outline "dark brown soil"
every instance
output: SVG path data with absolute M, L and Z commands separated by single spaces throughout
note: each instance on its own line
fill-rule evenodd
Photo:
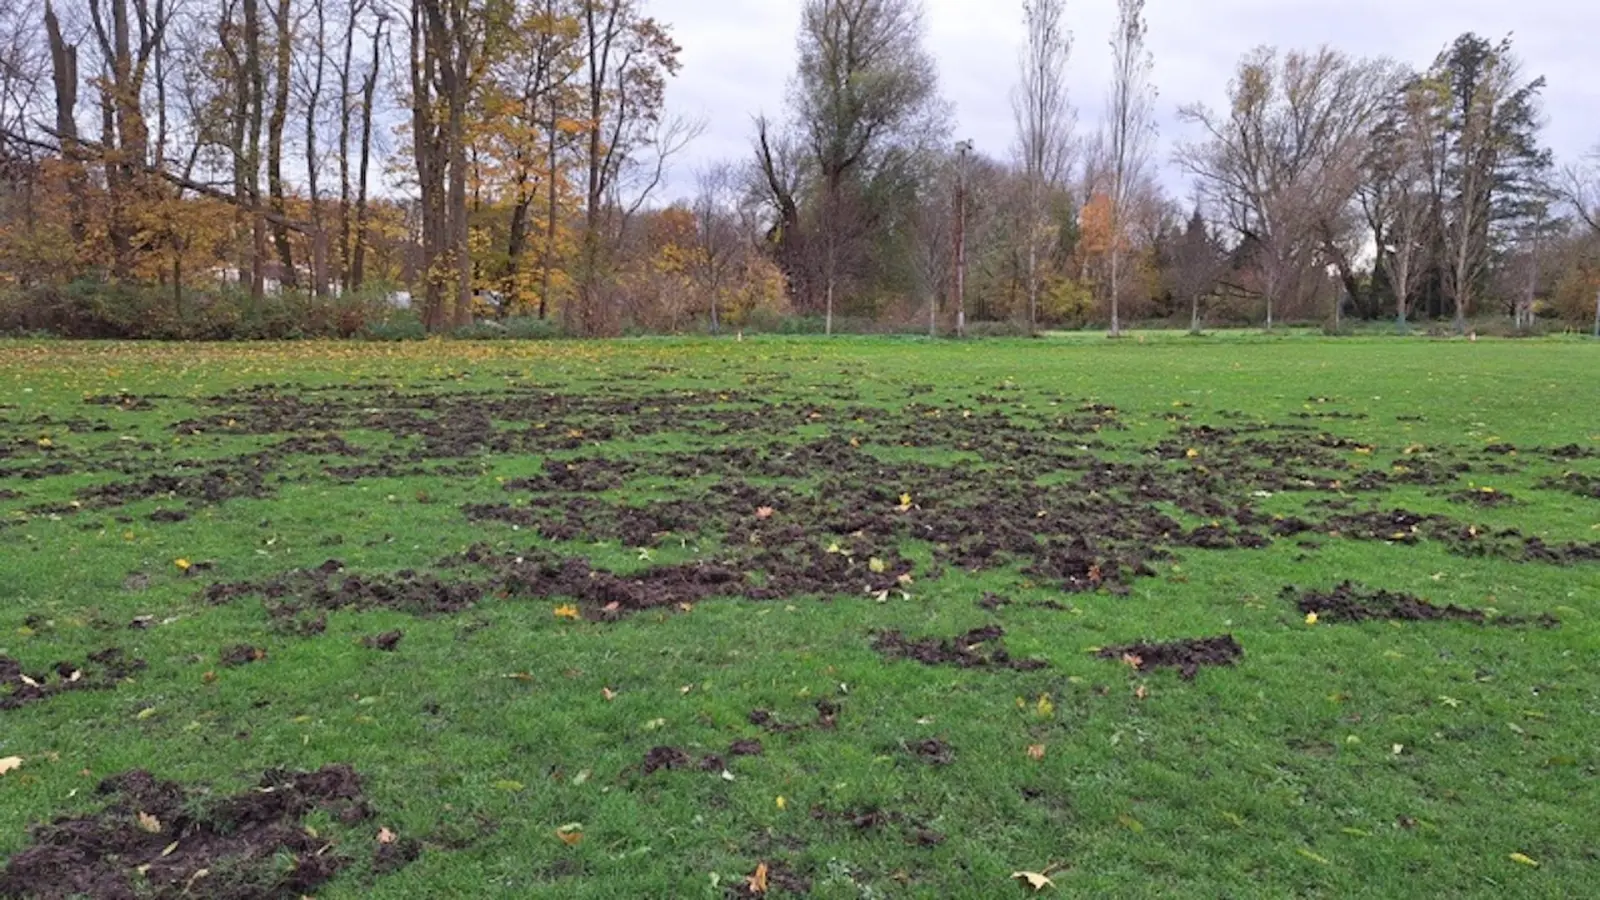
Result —
M 1351 623 L 1375 620 L 1414 621 L 1458 621 L 1476 624 L 1518 625 L 1535 624 L 1550 628 L 1560 623 L 1556 618 L 1548 614 L 1532 617 L 1489 617 L 1485 612 L 1453 605 L 1439 606 L 1415 595 L 1378 589 L 1367 589 L 1346 580 L 1329 591 L 1301 590 L 1286 586 L 1282 592 L 1286 598 L 1292 599 L 1300 613 L 1317 615 L 1319 623 Z
M 403 638 L 403 632 L 399 630 L 393 630 L 367 637 L 362 639 L 362 644 L 369 648 L 385 652 L 394 652 Z
M 1233 666 L 1245 653 L 1231 634 L 1217 637 L 1185 640 L 1163 643 L 1151 643 L 1143 642 L 1120 646 L 1103 648 L 1097 655 L 1102 658 L 1126 661 L 1141 672 L 1157 668 L 1176 668 L 1183 679 L 1194 680 L 1201 666 Z
M 663 769 L 673 770 L 690 768 L 693 764 L 690 755 L 679 748 L 668 746 L 657 746 L 648 751 L 642 763 L 642 772 L 647 775 Z
M 931 765 L 940 766 L 947 765 L 953 762 L 955 758 L 955 749 L 940 739 L 926 739 L 912 744 L 908 747 L 914 755 L 922 761 Z
M 1577 496 L 1600 500 L 1600 476 L 1592 476 L 1580 473 L 1565 473 L 1561 478 L 1548 478 L 1541 481 L 1539 487 L 1548 489 L 1565 491 Z
M 484 586 L 468 582 L 446 582 L 431 574 L 403 571 L 387 576 L 345 575 L 343 563 L 337 560 L 329 560 L 314 569 L 295 570 L 262 582 L 216 583 L 204 591 L 207 601 L 220 604 L 245 596 L 261 596 L 271 616 L 280 619 L 293 619 L 308 611 L 389 609 L 425 616 L 459 612 L 471 608 L 483 597 Z
M 266 649 L 243 644 L 239 644 L 225 649 L 220 654 L 220 661 L 223 666 L 235 667 L 265 660 L 268 654 Z
M 914 640 L 907 639 L 898 631 L 888 631 L 875 634 L 872 647 L 889 659 L 910 659 L 930 666 L 949 665 L 964 668 L 1003 668 L 1025 671 L 1041 669 L 1049 665 L 1043 660 L 1013 660 L 1001 641 L 1005 632 L 1000 626 L 991 625 L 972 630 L 954 638 L 942 638 L 933 637 Z
M 773 861 L 766 864 L 766 891 L 758 891 L 753 888 L 751 880 L 755 878 L 755 871 L 745 881 L 728 886 L 723 894 L 727 900 L 766 900 L 770 898 L 786 896 L 804 897 L 811 893 L 811 880 L 798 874 L 784 861 Z
M 15 659 L 0 655 L 0 699 L 0 710 L 8 710 L 47 700 L 61 693 L 77 690 L 109 690 L 146 667 L 145 660 L 128 657 L 120 648 L 111 647 L 91 654 L 83 667 L 70 662 L 57 662 L 47 670 L 29 672 Z
M 746 756 L 758 756 L 764 754 L 764 748 L 760 740 L 753 739 L 743 739 L 732 742 L 726 754 L 731 757 Z
M 266 772 L 257 788 L 219 798 L 136 770 L 104 780 L 96 790 L 108 803 L 100 813 L 59 820 L 33 828 L 31 844 L 10 859 L 0 877 L 0 896 L 52 900 L 83 897 L 111 900 L 199 898 L 206 900 L 292 900 L 314 892 L 350 864 L 352 858 L 333 838 L 313 836 L 301 823 L 306 814 L 321 809 L 348 826 L 368 821 L 373 814 L 364 798 L 360 778 L 347 766 L 331 765 L 312 773 Z M 414 859 L 421 848 L 412 843 L 381 853 L 374 870 L 391 871 Z

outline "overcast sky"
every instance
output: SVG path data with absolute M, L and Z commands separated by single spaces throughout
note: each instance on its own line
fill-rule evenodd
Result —
M 1546 140 L 1560 158 L 1570 159 L 1600 143 L 1600 57 L 1594 46 L 1600 34 L 1600 4 L 1594 0 L 1149 0 L 1147 9 L 1161 139 L 1157 161 L 1168 170 L 1172 145 L 1189 137 L 1175 117 L 1178 107 L 1197 101 L 1220 107 L 1236 61 L 1252 47 L 1311 48 L 1326 43 L 1355 55 L 1384 55 L 1422 69 L 1460 33 L 1470 30 L 1495 40 L 1510 33 L 1529 76 L 1545 75 Z M 707 130 L 676 168 L 669 194 L 681 197 L 692 190 L 692 171 L 706 162 L 747 158 L 754 114 L 784 117 L 786 89 L 793 70 L 801 0 L 649 0 L 650 13 L 669 25 L 682 48 L 683 71 L 670 90 L 669 105 L 677 112 L 706 119 Z M 1007 156 L 1014 135 L 1009 99 L 1022 43 L 1021 0 L 923 0 L 928 44 L 939 65 L 942 93 L 955 107 L 954 139 L 970 138 L 987 155 Z M 1116 0 L 1068 0 L 1068 24 L 1076 36 L 1069 77 L 1081 135 L 1099 123 L 1110 74 L 1109 40 Z M 1175 172 L 1165 172 L 1162 180 L 1181 191 L 1186 182 Z

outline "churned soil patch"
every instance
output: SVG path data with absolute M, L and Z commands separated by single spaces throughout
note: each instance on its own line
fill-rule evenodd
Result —
M 1367 588 L 1346 580 L 1330 590 L 1301 590 L 1289 585 L 1283 589 L 1283 595 L 1293 601 L 1300 612 L 1308 615 L 1315 614 L 1319 622 L 1336 623 L 1353 623 L 1376 620 L 1385 621 L 1458 621 L 1476 624 L 1519 625 L 1533 624 L 1551 627 L 1560 622 L 1548 613 L 1532 617 L 1510 616 L 1491 616 L 1484 611 L 1453 605 L 1438 606 L 1425 599 L 1409 593 Z
M 10 858 L 0 876 L 0 896 L 64 900 L 83 896 L 111 900 L 198 898 L 205 900 L 291 900 L 314 892 L 353 862 L 335 838 L 315 835 L 301 823 L 307 814 L 321 809 L 345 825 L 356 825 L 373 817 L 358 774 L 347 765 L 328 765 L 314 772 L 267 771 L 255 788 L 221 798 L 136 770 L 107 778 L 95 790 L 108 804 L 96 814 L 63 818 L 33 828 L 31 844 Z M 396 852 L 414 859 L 417 848 L 410 844 Z
M 1202 666 L 1233 666 L 1245 653 L 1232 634 L 1215 637 L 1190 639 L 1162 643 L 1144 642 L 1104 648 L 1096 654 L 1102 658 L 1123 660 L 1139 671 L 1147 671 L 1158 668 L 1176 668 L 1183 679 L 1193 680 Z
M 16 659 L 0 654 L 0 710 L 15 709 L 25 705 L 45 701 L 59 694 L 76 690 L 108 690 L 147 666 L 144 660 L 129 657 L 121 648 L 112 647 L 89 654 L 87 664 L 81 665 L 66 661 L 54 663 L 48 670 L 30 672 Z
M 919 639 L 908 639 L 899 631 L 893 630 L 875 633 L 872 647 L 886 658 L 913 660 L 929 666 L 949 665 L 964 668 L 1002 668 L 1024 671 L 1041 669 L 1048 666 L 1047 661 L 1031 659 L 1013 659 L 1003 644 L 1004 629 L 997 625 L 988 625 L 952 638 L 931 637 Z

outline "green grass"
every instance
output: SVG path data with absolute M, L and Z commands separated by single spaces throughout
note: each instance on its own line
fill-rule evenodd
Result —
M 255 597 L 212 606 L 199 595 L 210 582 L 262 578 L 336 557 L 361 574 L 424 568 L 477 542 L 509 553 L 538 545 L 622 572 L 739 552 L 722 532 L 672 535 L 649 549 L 583 538 L 560 544 L 461 514 L 463 503 L 549 502 L 499 483 L 544 472 L 545 457 L 651 461 L 695 451 L 854 439 L 879 465 L 884 496 L 940 497 L 899 473 L 986 465 L 962 443 L 992 412 L 1042 433 L 1087 402 L 1114 405 L 1125 430 L 1059 437 L 1102 459 L 1141 464 L 1182 425 L 1298 427 L 1371 445 L 1371 454 L 1338 451 L 1340 480 L 1391 468 L 1415 444 L 1430 458 L 1473 465 L 1453 483 L 1351 494 L 1356 509 L 1400 507 L 1557 542 L 1600 542 L 1600 501 L 1539 485 L 1568 471 L 1600 476 L 1600 457 L 1562 461 L 1536 451 L 1571 444 L 1600 452 L 1600 345 L 1575 340 L 1453 341 L 1137 335 L 1126 340 L 931 342 L 909 339 L 633 341 L 607 343 L 203 346 L 0 343 L 0 487 L 21 493 L 0 507 L 0 652 L 36 670 L 115 644 L 150 664 L 129 683 L 0 712 L 0 753 L 26 762 L 0 779 L 0 857 L 27 846 L 29 825 L 99 810 L 98 779 L 133 767 L 226 794 L 249 788 L 267 768 L 350 763 L 364 776 L 377 821 L 336 832 L 342 852 L 367 857 L 379 825 L 424 843 L 420 860 L 376 879 L 354 867 L 319 897 L 719 897 L 763 862 L 783 862 L 823 898 L 1023 896 L 1011 872 L 1051 868 L 1055 895 L 1094 897 L 1573 897 L 1591 894 L 1600 859 L 1600 562 L 1553 565 L 1455 553 L 1443 541 L 1277 540 L 1264 550 L 1179 548 L 1124 595 L 1070 594 L 1014 565 L 927 577 L 934 549 L 914 540 L 899 549 L 917 565 L 907 596 L 712 600 L 608 623 L 556 618 L 564 598 L 494 597 L 453 616 L 341 611 L 313 638 L 283 633 Z M 179 435 L 171 424 L 244 406 L 206 398 L 263 382 L 309 398 L 378 397 L 359 387 L 448 396 L 524 390 L 655 402 L 693 390 L 698 404 L 681 428 L 633 429 L 630 419 L 551 415 L 546 428 L 614 431 L 567 451 L 473 453 L 460 472 L 338 482 L 312 456 L 280 459 L 266 497 L 197 505 L 184 523 L 152 524 L 149 512 L 185 503 L 155 498 L 112 509 L 65 509 L 86 488 L 168 471 L 178 459 L 230 459 L 283 440 L 240 423 Z M 1311 625 L 1279 592 L 1287 585 L 1326 589 L 1345 579 L 1508 615 L 1556 614 L 1558 629 L 1505 628 L 1441 622 Z M 961 669 L 885 660 L 870 647 L 872 630 L 946 636 L 1001 623 L 1012 656 L 1047 660 L 1045 670 Z M 1228 633 L 1246 649 L 1237 667 L 1203 669 L 1192 682 L 1094 657 L 1094 647 Z M 641 473 L 593 496 L 610 505 L 718 495 L 720 480 Z M 639 772 L 646 751 L 669 744 L 698 757 L 756 736 L 766 753 L 728 761 L 732 780 L 699 771 Z M 896 447 L 880 436 L 919 415 L 906 404 L 941 408 L 957 437 L 940 446 Z M 839 703 L 838 727 L 769 735 L 746 721 L 752 708 L 809 724 L 819 698 Z M 1320 516 L 1337 491 L 1285 491 L 1253 500 L 1265 514 Z M 341 429 L 349 443 L 406 454 L 422 443 L 375 427 Z M 705 425 L 719 411 L 770 409 L 770 429 L 720 432 Z M 827 491 L 828 471 L 748 482 L 806 498 Z M 119 391 L 158 396 L 149 412 L 85 405 L 84 397 Z M 1517 505 L 1478 509 L 1443 494 L 1486 487 L 1516 496 Z M 222 669 L 218 650 L 241 642 L 267 648 L 265 662 Z M 1017 472 L 1038 491 L 1071 491 L 1078 471 Z M 906 748 L 935 737 L 955 750 L 951 765 L 928 766 Z M 836 814 L 873 807 L 893 814 L 882 828 L 859 830 Z M 392 655 L 361 647 L 359 638 L 398 627 L 406 636 Z M 37 479 L 17 473 L 64 460 L 75 471 Z M 975 605 L 987 590 L 1018 601 L 995 612 Z M 1208 450 L 1163 464 L 1173 472 L 1208 463 Z M 582 822 L 583 841 L 568 847 L 555 830 Z M 143 614 L 170 622 L 134 632 L 125 623 Z M 945 835 L 938 846 L 918 846 L 918 829 Z M 148 590 L 128 590 L 129 573 L 148 574 Z M 216 565 L 186 576 L 177 558 Z M 884 419 L 832 414 L 876 407 Z M 1159 506 L 1190 527 L 1205 519 Z

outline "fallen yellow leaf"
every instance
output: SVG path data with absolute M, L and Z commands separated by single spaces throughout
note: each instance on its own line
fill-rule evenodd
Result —
M 192 568 L 192 565 L 190 561 L 184 558 L 175 559 L 174 565 L 179 569 L 186 572 Z
M 162 829 L 162 825 L 158 818 L 152 815 L 141 811 L 137 815 L 137 822 L 140 829 L 151 834 L 159 833 Z
M 24 762 L 23 758 L 16 756 L 7 757 L 0 760 L 0 776 L 9 772 L 20 768 Z
M 1308 625 L 1315 625 L 1319 620 L 1318 612 L 1310 612 L 1305 617 L 1305 623 Z
M 577 608 L 572 605 L 562 605 L 556 607 L 553 612 L 555 617 L 576 620 L 582 618 Z
M 568 823 L 557 828 L 555 832 L 558 839 L 568 846 L 575 846 L 581 842 L 584 836 L 581 823 Z
M 1520 852 L 1511 853 L 1509 858 L 1513 861 L 1523 865 L 1537 868 L 1541 865 L 1538 861 Z
M 381 827 L 377 835 L 377 841 L 381 844 L 391 844 L 395 842 L 397 835 L 386 827 Z
M 751 893 L 759 895 L 767 893 L 768 889 L 768 865 L 764 861 L 759 863 L 753 874 L 746 880 Z
M 1034 744 L 1027 747 L 1027 755 L 1032 759 L 1036 761 L 1044 759 L 1047 747 L 1043 744 Z
M 1041 891 L 1049 887 L 1053 887 L 1053 881 L 1045 874 L 1037 872 L 1019 871 L 1012 873 L 1011 878 L 1024 881 L 1036 892 Z

